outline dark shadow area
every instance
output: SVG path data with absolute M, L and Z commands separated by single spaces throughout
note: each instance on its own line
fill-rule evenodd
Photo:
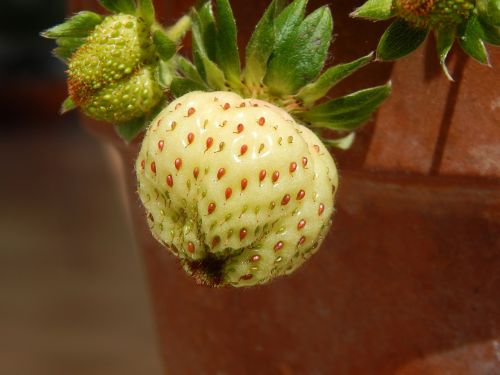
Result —
M 447 98 L 441 123 L 439 129 L 439 133 L 437 139 L 431 167 L 429 173 L 431 175 L 435 175 L 439 174 L 440 168 L 443 158 L 448 135 L 453 122 L 453 120 L 457 99 L 460 92 L 464 70 L 467 64 L 469 58 L 464 52 L 457 54 L 457 59 L 453 70 L 450 72 L 456 81 L 451 84 Z

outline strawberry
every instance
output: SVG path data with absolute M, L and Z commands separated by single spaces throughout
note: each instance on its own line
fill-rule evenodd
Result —
M 278 276 L 291 273 L 319 248 L 330 226 L 334 197 L 338 185 L 337 170 L 330 154 L 316 133 L 324 129 L 348 134 L 343 139 L 325 141 L 344 148 L 353 140 L 353 130 L 369 119 L 372 113 L 390 92 L 390 85 L 367 89 L 316 105 L 333 85 L 369 62 L 371 54 L 353 62 L 332 67 L 321 73 L 328 54 L 333 24 L 329 9 L 323 6 L 305 17 L 306 0 L 295 0 L 283 10 L 281 1 L 273 1 L 259 23 L 246 49 L 246 67 L 241 70 L 236 38 L 236 25 L 228 0 L 218 0 L 216 16 L 209 1 L 192 11 L 194 67 L 186 58 L 176 60 L 177 75 L 171 82 L 171 93 L 177 98 L 152 121 L 146 133 L 136 164 L 139 195 L 144 205 L 153 236 L 179 258 L 184 269 L 201 283 L 213 286 L 249 286 L 266 282 Z
M 454 41 L 458 40 L 461 48 L 471 57 L 483 64 L 489 65 L 488 53 L 484 43 L 500 46 L 500 2 L 495 0 L 376 0 L 367 0 L 363 5 L 355 10 L 351 15 L 372 20 L 385 20 L 396 16 L 396 20 L 387 28 L 381 38 L 377 50 L 377 59 L 387 61 L 396 60 L 412 52 L 422 44 L 430 31 L 435 35 L 437 52 L 440 63 L 445 74 L 449 80 L 453 80 L 446 67 L 446 59 Z
M 292 272 L 318 249 L 330 225 L 333 208 L 333 197 L 338 185 L 337 171 L 332 158 L 323 144 L 311 130 L 297 123 L 286 111 L 266 102 L 253 99 L 242 99 L 238 94 L 227 92 L 192 92 L 172 102 L 153 121 L 143 142 L 137 161 L 138 191 L 148 213 L 148 219 L 153 235 L 179 258 L 186 271 L 198 278 L 200 282 L 215 286 L 222 285 L 246 286 L 265 282 L 274 277 Z
M 177 48 L 176 41 L 180 40 L 190 25 L 189 17 L 185 16 L 166 31 L 155 21 L 154 10 L 151 0 L 131 1 L 108 0 L 100 2 L 114 15 L 104 16 L 88 11 L 80 12 L 62 24 L 45 31 L 42 35 L 56 40 L 58 47 L 54 50 L 54 54 L 68 63 L 68 85 L 69 97 L 63 104 L 63 112 L 79 107 L 90 117 L 120 125 L 116 129 L 125 140 L 129 141 L 143 129 L 165 101 L 164 91 L 168 88 L 173 74 L 172 59 L 175 55 Z

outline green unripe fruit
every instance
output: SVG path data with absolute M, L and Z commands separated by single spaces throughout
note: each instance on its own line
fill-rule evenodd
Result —
M 475 0 L 396 0 L 394 5 L 397 15 L 416 27 L 423 28 L 438 28 L 445 25 L 449 26 L 459 24 L 468 19 L 475 6 Z
M 157 59 L 149 27 L 139 18 L 130 15 L 118 14 L 106 18 L 88 37 L 85 44 L 77 50 L 69 60 L 68 81 L 69 94 L 73 101 L 89 115 L 97 119 L 117 123 L 127 122 L 142 115 L 153 108 L 160 100 L 163 94 L 154 74 Z
M 135 73 L 123 80 L 111 83 L 95 93 L 86 103 L 81 106 L 82 110 L 88 115 L 96 119 L 119 124 L 141 116 L 154 108 L 163 97 L 163 92 L 161 88 L 158 84 L 155 75 L 155 69 L 147 65 Z

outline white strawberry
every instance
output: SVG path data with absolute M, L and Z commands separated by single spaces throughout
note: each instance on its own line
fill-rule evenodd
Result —
M 243 99 L 237 94 L 226 92 L 192 92 L 174 101 L 155 118 L 146 134 L 137 162 L 138 187 L 140 196 L 146 208 L 153 235 L 179 257 L 185 269 L 205 284 L 245 286 L 265 282 L 274 277 L 292 272 L 318 249 L 330 224 L 333 207 L 333 197 L 338 184 L 337 171 L 332 158 L 316 135 L 305 127 L 296 123 L 290 115 L 280 108 L 261 100 Z
M 246 67 L 241 71 L 236 39 L 236 27 L 228 0 L 217 0 L 217 16 L 213 14 L 210 1 L 206 1 L 192 13 L 194 66 L 184 59 L 176 59 L 179 76 L 172 78 L 170 93 L 177 98 L 154 119 L 146 133 L 136 164 L 139 194 L 144 204 L 153 235 L 179 258 L 185 270 L 202 283 L 214 286 L 249 286 L 266 282 L 278 276 L 291 273 L 318 249 L 328 230 L 333 212 L 333 200 L 338 184 L 336 168 L 332 158 L 321 141 L 307 126 L 317 131 L 325 128 L 336 131 L 349 132 L 364 123 L 391 91 L 388 85 L 367 89 L 316 105 L 333 85 L 369 62 L 373 56 L 367 56 L 353 62 L 332 67 L 320 75 L 328 53 L 332 29 L 331 13 L 325 6 L 305 17 L 306 0 L 296 0 L 282 10 L 282 1 L 273 1 L 258 25 L 246 49 Z M 346 138 L 329 143 L 344 146 L 354 137 L 351 132 Z

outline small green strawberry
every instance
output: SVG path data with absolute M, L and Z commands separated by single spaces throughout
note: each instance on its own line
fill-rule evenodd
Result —
M 412 52 L 422 44 L 431 30 L 435 34 L 437 53 L 444 72 L 451 81 L 452 79 L 446 66 L 446 58 L 455 40 L 458 39 L 459 44 L 466 53 L 481 63 L 489 65 L 488 54 L 484 43 L 500 46 L 500 0 L 369 0 L 352 13 L 352 17 L 359 17 L 374 20 L 382 20 L 397 17 L 382 36 L 377 49 L 377 59 L 387 61 L 396 60 Z
M 63 105 L 63 111 L 79 106 L 84 113 L 93 118 L 120 125 L 117 129 L 120 135 L 128 134 L 132 130 L 141 130 L 140 123 L 147 124 L 147 117 L 152 117 L 163 104 L 165 100 L 164 90 L 168 88 L 173 72 L 171 57 L 175 55 L 177 47 L 175 41 L 179 40 L 190 23 L 189 18 L 184 17 L 173 27 L 165 32 L 154 19 L 154 11 L 151 0 L 140 0 L 137 5 L 134 0 L 108 0 L 101 3 L 109 10 L 116 13 L 106 17 L 90 12 L 78 13 L 63 24 L 48 30 L 43 35 L 50 38 L 54 38 L 59 46 L 54 52 L 68 63 L 68 84 L 69 98 Z M 133 132 L 129 135 L 133 136 L 137 133 Z
M 333 200 L 338 184 L 337 170 L 331 156 L 318 136 L 324 129 L 338 132 L 343 138 L 324 141 L 336 147 L 347 148 L 353 140 L 353 131 L 369 119 L 373 112 L 390 93 L 390 84 L 364 90 L 331 100 L 321 101 L 335 84 L 369 62 L 372 54 L 352 62 L 331 67 L 322 73 L 332 35 L 333 22 L 329 8 L 323 7 L 305 16 L 306 0 L 296 0 L 283 9 L 283 1 L 273 1 L 258 24 L 246 50 L 246 67 L 241 69 L 236 39 L 236 25 L 228 0 L 216 0 L 217 14 L 213 12 L 211 2 L 206 2 L 193 12 L 193 66 L 187 59 L 177 58 L 175 64 L 179 76 L 172 79 L 170 90 L 176 99 L 153 120 L 146 133 L 136 164 L 139 192 L 154 237 L 177 256 L 185 270 L 203 284 L 214 286 L 252 286 L 292 272 L 318 249 L 329 228 L 333 211 Z
M 242 98 L 236 94 L 228 92 L 192 92 L 172 102 L 155 118 L 147 132 L 137 160 L 138 191 L 148 213 L 149 222 L 153 235 L 179 258 L 186 271 L 194 276 L 202 283 L 214 286 L 230 285 L 247 286 L 266 282 L 272 278 L 292 272 L 318 249 L 330 225 L 333 208 L 333 197 L 338 185 L 337 171 L 331 156 L 317 136 L 307 128 L 299 124 L 285 111 L 264 101 Z

